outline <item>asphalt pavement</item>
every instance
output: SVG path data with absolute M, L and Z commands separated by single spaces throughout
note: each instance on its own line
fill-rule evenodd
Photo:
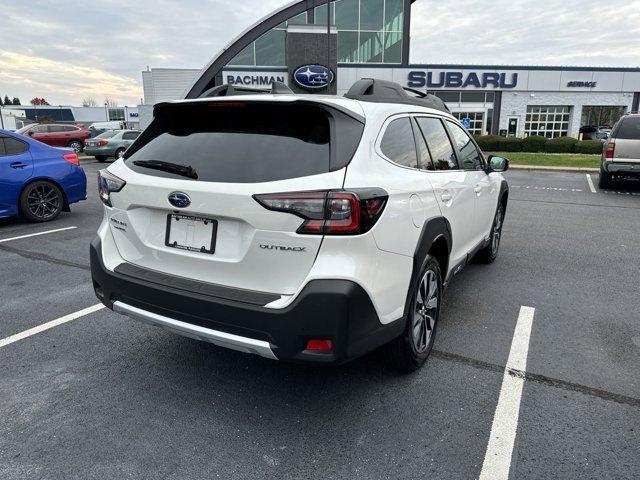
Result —
M 399 374 L 371 355 L 335 369 L 280 363 L 219 348 L 144 325 L 102 309 L 20 340 L 12 336 L 98 303 L 91 286 L 87 248 L 103 215 L 94 177 L 103 164 L 83 163 L 88 176 L 89 198 L 52 223 L 39 225 L 0 219 L 0 479 L 99 479 L 116 478 L 169 479 L 252 478 L 473 479 L 482 474 L 505 383 L 510 376 L 521 379 L 522 393 L 514 415 L 517 428 L 509 458 L 496 458 L 510 464 L 510 478 L 634 479 L 640 477 L 640 259 L 640 185 L 633 181 L 613 191 L 599 191 L 596 174 L 516 171 L 506 172 L 511 189 L 499 258 L 491 265 L 470 264 L 447 288 L 433 355 L 423 369 L 412 375 Z M 534 308 L 525 371 L 509 368 L 510 353 L 522 306 Z M 66 228 L 50 234 L 7 240 L 34 233 Z

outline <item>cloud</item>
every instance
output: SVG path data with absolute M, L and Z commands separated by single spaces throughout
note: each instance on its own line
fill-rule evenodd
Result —
M 548 65 L 619 66 L 638 66 L 640 62 L 640 0 L 609 0 L 604 9 L 601 0 L 540 0 L 536 1 L 512 0 L 496 0 L 489 2 L 465 0 L 432 2 L 421 0 L 413 3 L 410 58 L 413 63 L 451 63 Z
M 39 96 L 47 98 L 62 98 L 75 99 L 88 96 L 93 97 L 100 103 L 106 96 L 116 99 L 125 104 L 136 104 L 142 95 L 142 90 L 138 81 L 132 78 L 111 73 L 101 69 L 88 66 L 71 64 L 67 62 L 57 61 L 31 55 L 25 55 L 0 49 L 0 83 L 7 93 L 15 88 L 35 92 L 33 96 Z M 28 94 L 29 98 L 22 98 L 24 103 L 32 97 Z

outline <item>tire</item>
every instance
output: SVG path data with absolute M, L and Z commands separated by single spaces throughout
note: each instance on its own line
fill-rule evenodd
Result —
M 53 220 L 59 215 L 64 206 L 64 197 L 60 189 L 53 183 L 46 181 L 37 181 L 28 185 L 23 191 L 20 197 L 20 209 L 23 216 L 31 222 L 45 222 Z
M 613 182 L 611 174 L 605 171 L 601 168 L 600 170 L 598 186 L 601 189 L 608 189 L 612 187 Z
M 114 156 L 115 160 L 118 160 L 124 153 L 126 149 L 124 148 L 118 148 L 115 152 Z
M 417 371 L 426 361 L 433 347 L 440 310 L 443 286 L 442 276 L 437 260 L 428 254 L 424 261 L 411 297 L 409 313 L 403 334 L 382 348 L 388 363 L 400 370 L 407 372 Z
M 103 163 L 107 160 L 108 157 L 104 156 L 95 156 L 95 158 L 98 162 Z
M 67 146 L 74 149 L 75 152 L 77 153 L 83 149 L 84 145 L 82 141 L 80 140 L 72 140 L 68 142 Z
M 496 214 L 491 228 L 489 244 L 480 250 L 476 255 L 475 260 L 480 263 L 491 264 L 497 257 L 501 238 L 501 234 L 504 218 L 504 208 L 501 200 L 496 210 Z

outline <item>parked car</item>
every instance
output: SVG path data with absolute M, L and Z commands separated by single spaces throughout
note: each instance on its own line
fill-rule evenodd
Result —
M 90 138 L 90 132 L 82 126 L 66 124 L 40 124 L 36 123 L 25 126 L 15 132 L 27 136 L 51 146 L 68 147 L 72 148 L 77 152 L 83 149 L 85 140 Z
M 92 139 L 85 141 L 84 153 L 95 157 L 100 162 L 105 162 L 107 158 L 112 157 L 116 159 L 120 158 L 125 151 L 141 133 L 140 131 L 130 130 L 112 130 L 103 133 Z
M 0 217 L 20 216 L 34 222 L 42 222 L 54 220 L 62 211 L 69 211 L 69 206 L 86 198 L 86 176 L 79 164 L 78 156 L 72 149 L 52 147 L 28 137 L 0 129 Z
M 611 132 L 611 128 L 608 126 L 595 126 L 589 125 L 580 127 L 579 131 L 582 135 L 583 140 L 606 140 L 609 136 Z
M 601 165 L 599 181 L 599 188 L 606 189 L 612 187 L 617 179 L 624 177 L 631 177 L 640 178 L 640 114 L 631 114 L 622 117 L 614 126 L 609 140 L 605 143 L 601 160 Z
M 508 168 L 508 160 L 493 155 L 487 160 L 473 139 L 440 99 L 431 95 L 412 97 L 397 83 L 369 79 L 356 82 L 344 97 L 286 94 L 233 96 L 234 87 L 222 86 L 204 98 L 155 105 L 153 122 L 124 154 L 124 159 L 99 172 L 99 194 L 104 206 L 105 217 L 91 246 L 91 269 L 96 296 L 110 309 L 180 334 L 273 359 L 333 364 L 344 362 L 383 346 L 391 363 L 408 372 L 421 367 L 432 349 L 445 285 L 473 257 L 488 264 L 497 258 L 508 195 L 507 183 L 501 172 Z M 278 83 L 277 92 L 288 88 Z

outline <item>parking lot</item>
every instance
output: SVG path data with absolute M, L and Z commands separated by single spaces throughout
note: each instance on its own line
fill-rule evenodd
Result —
M 95 184 L 96 171 L 105 165 L 90 162 L 83 164 L 88 177 L 89 198 L 51 224 L 29 224 L 13 220 L 0 220 L 0 261 L 3 282 L 0 291 L 0 479 L 223 478 L 492 478 L 491 472 L 510 467 L 510 478 L 638 478 L 640 474 L 640 187 L 634 182 L 606 192 L 597 189 L 597 174 L 514 171 L 507 172 L 511 190 L 499 259 L 490 266 L 470 264 L 447 289 L 434 352 L 424 369 L 412 375 L 399 374 L 371 355 L 338 368 L 322 368 L 280 363 L 219 348 L 137 323 L 98 306 L 90 280 L 88 247 L 103 215 Z M 515 330 L 524 310 L 532 315 L 530 336 L 520 363 L 511 363 Z M 514 378 L 523 389 L 512 406 L 504 387 Z M 29 336 L 22 333 L 56 319 L 59 325 Z M 517 430 L 509 448 L 509 421 Z

